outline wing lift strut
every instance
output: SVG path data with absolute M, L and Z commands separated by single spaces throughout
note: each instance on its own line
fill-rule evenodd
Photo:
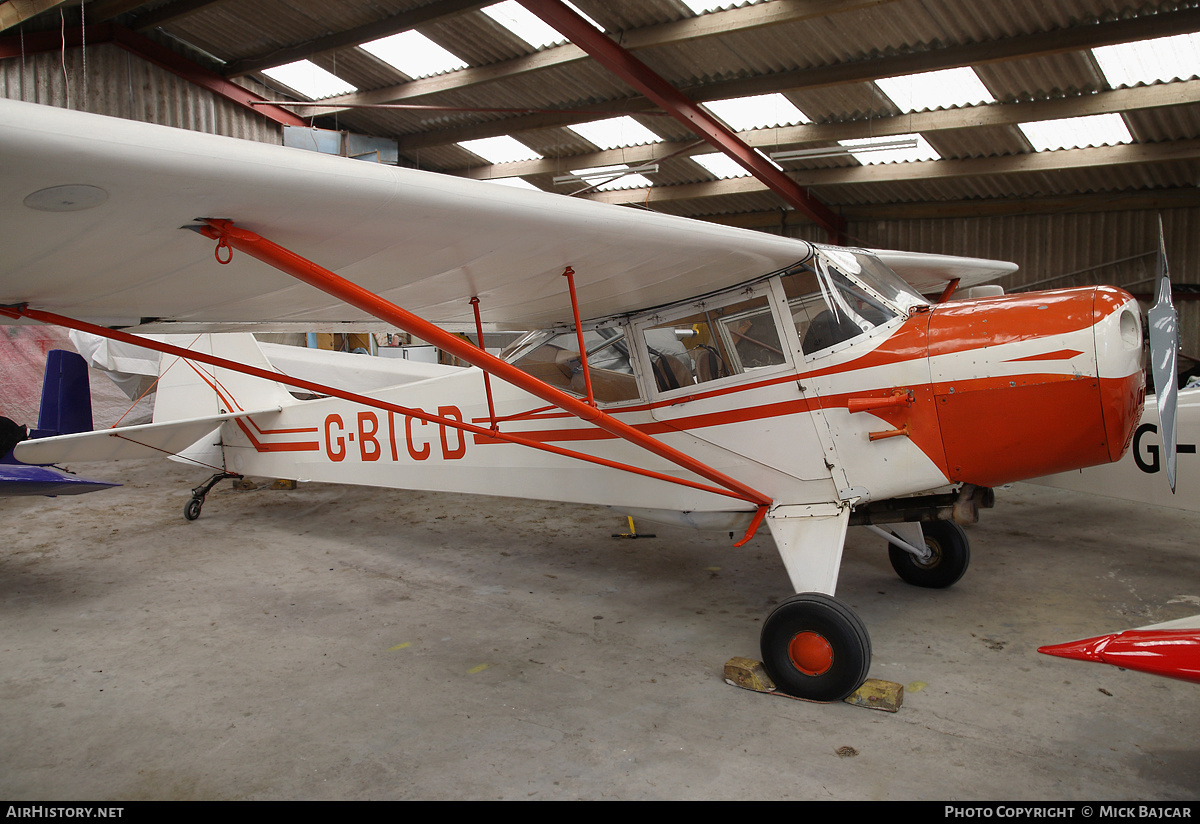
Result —
M 572 450 L 498 430 L 494 413 L 487 428 L 229 360 L 22 305 L 0 307 L 0 314 L 15 319 L 26 319 L 83 331 L 191 360 L 277 382 L 296 388 L 462 430 L 481 438 L 517 444 L 748 502 L 756 506 L 756 513 L 744 537 L 736 545 L 747 543 L 754 535 L 772 502 L 768 496 L 688 455 L 665 444 L 596 407 L 592 397 L 581 400 L 545 383 L 488 353 L 482 348 L 446 331 L 400 307 L 253 232 L 237 227 L 229 220 L 205 218 L 198 232 L 218 243 L 215 253 L 218 262 L 227 263 L 236 249 L 438 347 L 493 376 L 506 381 L 598 428 L 636 445 L 703 478 L 708 484 Z M 569 266 L 563 274 L 567 277 L 578 331 L 578 309 L 574 293 L 573 272 Z M 588 377 L 586 360 L 581 363 Z M 490 408 L 490 386 L 486 386 Z

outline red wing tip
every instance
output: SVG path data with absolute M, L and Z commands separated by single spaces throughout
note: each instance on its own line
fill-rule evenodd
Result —
M 1093 638 L 1053 645 L 1039 647 L 1038 652 L 1043 654 L 1070 659 L 1099 662 L 1103 662 L 1102 652 L 1107 643 L 1115 636 L 1111 635 L 1106 635 Z

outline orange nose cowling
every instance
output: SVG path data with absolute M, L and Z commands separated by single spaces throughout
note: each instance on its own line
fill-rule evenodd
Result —
M 1096 288 L 1081 288 L 950 303 L 936 307 L 929 324 L 929 350 L 934 396 L 950 480 L 989 486 L 1110 462 L 1121 455 L 1137 420 L 1127 418 L 1141 373 L 1115 381 L 1098 377 L 1094 325 L 1115 309 L 1110 301 L 1098 300 Z

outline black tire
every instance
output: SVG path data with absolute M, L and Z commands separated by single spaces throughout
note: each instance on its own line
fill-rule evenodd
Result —
M 202 501 L 197 498 L 191 498 L 184 508 L 184 516 L 187 520 L 192 521 L 196 520 L 200 516 L 202 505 Z
M 908 552 L 889 544 L 889 561 L 901 579 L 912 585 L 928 588 L 945 588 L 954 584 L 962 578 L 968 568 L 970 559 L 969 540 L 964 530 L 953 521 L 940 520 L 922 523 L 925 543 L 932 553 L 932 557 L 926 562 L 921 562 Z
M 761 635 L 761 651 L 764 667 L 778 689 L 790 695 L 814 701 L 831 702 L 844 699 L 860 687 L 867 677 L 871 659 L 871 644 L 865 625 L 851 609 L 833 597 L 820 593 L 801 593 L 787 599 L 775 608 L 764 623 Z

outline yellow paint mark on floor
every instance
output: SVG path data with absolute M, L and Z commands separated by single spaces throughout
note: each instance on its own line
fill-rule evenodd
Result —
M 390 647 L 388 651 L 394 651 L 403 649 L 411 646 L 411 642 L 405 642 L 400 644 Z
M 475 674 L 484 670 L 488 668 L 491 664 L 481 664 L 468 670 L 468 674 Z
M 905 691 L 912 693 L 918 692 L 929 686 L 926 682 L 918 681 L 914 681 L 905 686 Z

